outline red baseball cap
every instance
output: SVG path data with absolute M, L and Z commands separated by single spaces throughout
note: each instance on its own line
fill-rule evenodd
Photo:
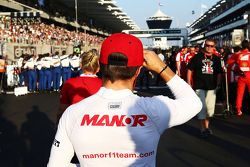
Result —
M 104 64 L 108 64 L 108 58 L 110 54 L 115 53 L 121 53 L 128 57 L 127 67 L 131 67 L 140 66 L 143 64 L 144 57 L 143 59 L 143 46 L 141 41 L 136 37 L 128 34 L 122 33 L 116 33 L 104 40 L 104 41 L 101 48 L 100 57 L 100 63 Z

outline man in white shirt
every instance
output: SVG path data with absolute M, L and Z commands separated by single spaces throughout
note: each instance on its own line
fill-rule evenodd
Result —
M 36 56 L 34 55 L 30 55 L 28 60 L 26 62 L 24 66 L 24 69 L 27 69 L 28 81 L 28 89 L 31 93 L 32 92 L 36 91 L 36 87 L 37 79 L 35 66 L 36 64 Z
M 77 77 L 80 75 L 80 56 L 76 53 L 74 52 L 70 59 L 71 72 L 71 76 L 72 78 Z
M 110 36 L 103 42 L 100 55 L 100 61 L 103 83 L 103 87 L 95 94 L 67 108 L 59 122 L 58 129 L 51 151 L 48 167 L 66 167 L 70 165 L 70 161 L 75 151 L 81 166 L 88 167 L 108 167 L 112 166 L 119 167 L 139 167 L 144 166 L 151 167 L 155 167 L 155 162 L 157 150 L 157 146 L 161 135 L 166 129 L 186 122 L 196 115 L 200 110 L 202 106 L 200 100 L 190 86 L 176 75 L 171 70 L 154 52 L 148 51 L 143 51 L 143 47 L 141 41 L 137 38 L 128 34 L 118 33 Z M 148 69 L 153 71 L 159 74 L 170 88 L 175 96 L 175 100 L 165 96 L 143 97 L 139 97 L 131 92 L 134 88 L 136 79 L 140 72 L 142 65 Z
M 63 83 L 67 81 L 71 76 L 71 72 L 70 63 L 69 55 L 67 55 L 65 50 L 62 51 L 62 56 L 60 56 L 61 64 L 62 68 L 61 72 L 62 70 L 62 79 Z
M 156 53 L 160 59 L 164 62 L 165 61 L 165 57 L 162 53 L 162 50 L 159 48 L 157 48 Z
M 44 81 L 44 72 L 43 68 L 44 64 L 44 56 L 45 55 L 42 54 L 38 55 L 38 58 L 36 62 L 36 66 L 38 77 L 38 89 L 39 91 L 43 91 L 45 90 Z
M 59 55 L 59 53 L 57 50 L 54 55 L 52 57 L 52 73 L 53 87 L 54 91 L 59 91 L 60 84 L 61 74 L 61 63 Z
M 24 80 L 25 76 L 24 78 L 25 70 L 24 72 L 23 65 L 24 65 L 23 62 L 24 60 L 23 55 L 21 55 L 17 62 L 17 65 L 19 73 L 19 86 L 24 86 L 24 84 L 25 78 Z
M 52 77 L 51 67 L 52 63 L 52 58 L 49 53 L 46 53 L 45 55 L 44 53 L 42 68 L 44 75 L 44 80 L 43 82 L 44 90 L 51 91 Z

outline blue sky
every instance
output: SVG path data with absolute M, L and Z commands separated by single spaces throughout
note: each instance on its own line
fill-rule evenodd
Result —
M 158 9 L 158 3 L 160 2 L 163 6 L 160 7 L 161 11 L 167 15 L 173 18 L 173 22 L 172 23 L 171 28 L 181 28 L 185 27 L 187 23 L 192 23 L 192 21 L 196 19 L 200 16 L 201 12 L 204 12 L 219 1 L 220 0 L 114 0 L 118 3 L 116 5 L 122 8 L 122 11 L 127 13 L 128 17 L 129 15 L 141 29 L 147 29 L 146 20 L 146 18 L 151 16 L 155 14 Z M 201 4 L 203 4 L 203 7 L 207 6 L 209 8 L 201 8 Z M 194 10 L 196 14 L 192 14 L 192 10 Z

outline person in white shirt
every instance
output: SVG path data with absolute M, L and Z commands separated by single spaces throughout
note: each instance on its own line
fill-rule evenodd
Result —
M 31 92 L 35 92 L 36 90 L 37 78 L 35 64 L 36 66 L 36 56 L 34 55 L 30 55 L 28 60 L 27 61 L 24 66 L 24 69 L 27 69 L 28 81 L 28 91 Z
M 69 55 L 67 55 L 65 50 L 62 51 L 62 56 L 60 56 L 61 64 L 62 68 L 61 72 L 62 78 L 63 83 L 64 83 L 71 77 L 71 73 L 70 62 Z
M 161 134 L 168 128 L 185 123 L 197 114 L 201 108 L 201 102 L 198 97 L 189 85 L 175 74 L 153 51 L 143 51 L 143 47 L 141 41 L 137 38 L 131 35 L 122 33 L 116 33 L 107 38 L 103 43 L 101 48 L 100 59 L 103 87 L 95 94 L 73 105 L 66 109 L 59 122 L 58 128 L 49 158 L 48 167 L 68 167 L 75 150 L 81 166 L 88 167 L 107 167 L 111 166 L 120 167 L 140 167 L 144 166 L 151 167 L 155 167 L 156 160 L 157 147 Z M 133 94 L 136 79 L 140 72 L 142 65 L 148 69 L 158 73 L 163 79 L 175 95 L 175 100 L 165 96 L 143 97 Z
M 24 55 L 21 55 L 19 59 L 17 60 L 17 64 L 19 76 L 19 86 L 24 86 L 25 84 L 25 71 L 23 66 L 24 64 Z
M 44 54 L 43 62 L 42 67 L 42 68 L 44 75 L 44 83 L 43 81 L 44 90 L 51 91 L 52 79 L 52 74 L 51 70 L 52 58 L 49 53 L 48 53 Z
M 54 55 L 52 57 L 52 73 L 53 87 L 54 91 L 59 91 L 60 84 L 61 74 L 61 64 L 60 60 L 59 53 L 57 50 Z
M 162 53 L 162 52 L 161 48 L 157 48 L 156 53 L 160 59 L 164 62 L 165 62 L 165 57 Z
M 43 91 L 44 89 L 44 84 L 43 86 L 44 82 L 44 71 L 42 70 L 43 64 L 43 56 L 45 55 L 41 54 L 37 56 L 39 57 L 38 58 L 36 62 L 36 66 L 38 77 L 38 86 L 37 86 L 39 91 Z
M 80 74 L 80 57 L 77 53 L 73 53 L 73 54 L 70 58 L 71 73 L 71 77 L 74 78 L 79 76 Z

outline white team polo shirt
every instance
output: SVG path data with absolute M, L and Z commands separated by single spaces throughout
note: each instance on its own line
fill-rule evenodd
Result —
M 69 57 L 68 55 L 62 55 L 60 58 L 62 67 L 69 67 L 70 66 L 70 62 Z
M 144 166 L 151 167 L 155 167 L 155 162 L 157 150 L 157 146 L 161 135 L 167 128 L 184 123 L 196 115 L 201 110 L 201 102 L 190 86 L 177 76 L 176 76 L 167 83 L 177 99 L 175 100 L 171 99 L 165 96 L 141 97 L 134 94 L 128 89 L 116 91 L 102 87 L 97 93 L 69 107 L 64 113 L 60 121 L 54 143 L 52 148 L 48 167 L 68 167 L 75 150 L 81 166 L 86 167 L 108 167 L 112 166 L 119 167 L 140 167 Z

